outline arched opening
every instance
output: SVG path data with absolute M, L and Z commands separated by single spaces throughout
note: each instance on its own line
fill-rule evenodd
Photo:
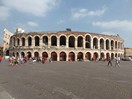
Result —
M 104 40 L 102 39 L 100 39 L 100 49 L 104 49 Z
M 91 60 L 91 53 L 89 52 L 87 52 L 85 56 L 86 60 Z
M 118 55 L 119 58 L 121 56 L 119 52 Z
M 34 55 L 34 57 L 38 58 L 39 57 L 39 53 L 37 52 L 35 52 Z
M 79 52 L 77 56 L 77 59 L 80 61 L 84 60 L 83 59 L 83 53 L 81 52 Z
M 43 52 L 42 55 L 43 59 L 44 57 L 47 58 L 48 58 L 48 53 L 47 52 Z
M 106 50 L 109 50 L 109 40 L 107 38 L 106 43 Z
M 10 52 L 9 54 L 9 50 L 6 51 L 6 56 L 9 56 Z
M 69 47 L 75 47 L 75 37 L 74 36 L 70 36 L 69 39 Z
M 111 59 L 114 59 L 114 53 L 111 53 Z
M 35 46 L 39 46 L 40 39 L 37 35 L 35 38 Z
M 20 40 L 21 39 L 17 38 L 17 46 L 21 45 L 20 44 Z
M 60 39 L 60 46 L 65 46 L 66 44 L 66 37 L 65 36 L 61 36 Z
M 83 47 L 83 37 L 79 36 L 77 39 L 78 45 L 76 46 L 80 47 Z
M 48 45 L 48 37 L 47 36 L 43 36 L 43 43 L 46 45 Z
M 91 38 L 88 34 L 85 38 L 86 44 L 86 48 L 91 48 Z
M 57 61 L 57 53 L 56 52 L 52 52 L 51 55 L 52 61 Z
M 32 44 L 32 38 L 30 37 L 28 37 L 28 46 L 31 46 Z
M 110 54 L 108 53 L 106 53 L 106 57 L 107 61 L 110 56 Z
M 25 46 L 25 38 L 22 38 L 22 46 Z
M 56 36 L 52 36 L 51 39 L 51 46 L 57 46 L 57 37 Z
M 100 60 L 105 60 L 105 54 L 102 52 L 100 56 Z
M 68 60 L 71 61 L 75 61 L 75 56 L 74 52 L 70 52 L 68 58 L 69 56 Z
M 115 57 L 117 57 L 117 53 L 115 53 Z
M 93 40 L 93 45 L 94 49 L 98 49 L 98 40 L 99 39 L 95 38 Z
M 25 53 L 23 52 L 21 52 L 21 57 L 25 57 Z
M 111 44 L 111 50 L 114 50 L 114 41 L 112 39 Z
M 13 44 L 15 47 L 16 40 L 14 36 L 13 40 Z
M 115 41 L 115 49 L 117 49 L 117 41 Z
M 31 52 L 27 52 L 27 55 L 28 59 L 32 58 L 32 56 Z
M 60 61 L 66 61 L 66 53 L 65 52 L 61 52 L 60 55 Z
M 19 53 L 17 51 L 16 53 L 16 57 L 19 57 Z
M 93 59 L 95 62 L 98 58 L 98 53 L 96 52 L 95 51 L 93 55 Z
M 15 57 L 15 52 L 13 52 L 12 55 L 13 56 Z

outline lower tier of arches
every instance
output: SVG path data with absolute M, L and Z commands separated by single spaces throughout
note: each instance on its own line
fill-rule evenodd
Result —
M 40 58 L 40 59 L 44 57 L 48 58 L 52 58 L 53 61 L 76 61 L 80 60 L 79 61 L 83 60 L 85 61 L 89 60 L 93 60 L 95 61 L 101 59 L 99 60 L 104 60 L 108 58 L 109 56 L 112 60 L 113 59 L 116 57 L 120 57 L 120 58 L 124 57 L 124 53 L 122 52 L 107 52 L 91 51 L 10 51 L 10 56 L 21 57 L 25 57 L 30 58 L 30 57 L 34 58 L 35 57 Z

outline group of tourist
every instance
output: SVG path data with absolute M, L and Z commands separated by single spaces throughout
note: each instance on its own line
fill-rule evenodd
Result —
M 9 61 L 11 66 L 23 64 L 29 62 L 29 63 L 33 63 L 34 64 L 36 62 L 40 62 L 44 64 L 45 62 L 49 60 L 49 62 L 52 62 L 52 58 L 47 59 L 49 58 L 43 57 L 41 60 L 40 57 L 32 57 L 34 58 L 30 57 L 31 58 L 25 57 L 17 57 L 11 56 L 10 58 L 9 56 Z

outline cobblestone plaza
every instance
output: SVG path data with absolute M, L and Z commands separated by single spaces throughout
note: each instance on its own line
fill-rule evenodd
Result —
M 0 85 L 5 88 L 5 89 L 10 95 L 16 99 L 132 99 L 132 70 L 132 66 L 130 61 L 121 61 L 120 67 L 108 66 L 107 67 L 107 62 L 63 62 L 65 61 L 60 62 L 44 63 L 46 64 L 36 63 L 34 64 L 28 63 L 18 66 L 9 66 L 9 62 L 4 60 L 0 65 Z

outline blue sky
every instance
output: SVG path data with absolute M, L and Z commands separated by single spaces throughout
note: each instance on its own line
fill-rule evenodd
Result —
M 0 0 L 0 44 L 2 44 L 3 33 L 3 29 L 6 28 L 10 31 L 14 33 L 16 28 L 19 27 L 25 30 L 25 32 L 29 32 L 34 31 L 38 32 L 45 31 L 62 31 L 66 29 L 66 28 L 70 28 L 74 31 L 92 32 L 97 33 L 103 34 L 114 35 L 119 34 L 125 41 L 125 47 L 132 47 L 132 0 Z

